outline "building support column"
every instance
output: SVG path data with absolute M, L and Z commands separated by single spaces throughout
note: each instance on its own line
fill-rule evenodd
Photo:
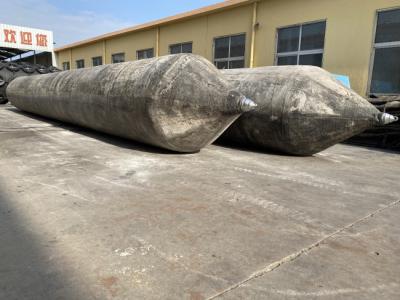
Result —
M 157 26 L 156 33 L 156 46 L 155 53 L 156 57 L 159 57 L 160 55 L 160 48 L 159 50 L 160 46 L 160 26 Z
M 103 64 L 107 64 L 106 59 L 106 40 L 103 40 L 102 46 L 102 50 Z
M 57 67 L 58 67 L 57 58 L 57 56 L 54 50 L 51 53 L 52 66 Z M 34 64 L 36 64 L 36 53 L 34 53 Z
M 72 49 L 71 47 L 69 52 L 70 56 L 69 59 L 70 63 L 70 70 L 73 69 L 72 60 Z
M 254 67 L 254 62 L 255 44 L 255 40 L 256 30 L 258 26 L 257 17 L 257 10 L 258 2 L 254 2 L 253 5 L 252 27 L 251 39 L 250 52 L 250 61 L 249 65 L 251 69 L 252 68 Z

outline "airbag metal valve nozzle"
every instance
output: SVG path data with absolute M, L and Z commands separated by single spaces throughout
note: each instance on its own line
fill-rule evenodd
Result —
M 258 105 L 255 102 L 250 99 L 246 98 L 242 98 L 242 99 L 240 103 L 241 108 L 241 112 L 245 112 L 252 111 Z
M 392 123 L 397 122 L 399 118 L 390 114 L 386 113 L 380 113 L 378 117 L 380 125 L 386 125 Z

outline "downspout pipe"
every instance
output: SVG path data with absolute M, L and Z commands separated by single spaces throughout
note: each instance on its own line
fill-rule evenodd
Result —
M 254 2 L 253 5 L 252 24 L 251 42 L 250 49 L 250 60 L 249 67 L 252 68 L 254 67 L 254 62 L 255 44 L 255 39 L 257 24 L 257 14 L 258 2 Z

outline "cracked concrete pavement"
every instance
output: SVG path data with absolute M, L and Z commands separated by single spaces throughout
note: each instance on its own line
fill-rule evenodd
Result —
M 400 299 L 400 226 L 399 154 L 346 145 L 338 145 L 312 157 L 294 157 L 213 145 L 196 154 L 176 154 L 99 133 L 22 113 L 8 105 L 0 108 L 0 299 L 377 299 Z

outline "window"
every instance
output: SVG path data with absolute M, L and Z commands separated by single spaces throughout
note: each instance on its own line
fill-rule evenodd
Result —
M 152 48 L 150 49 L 138 50 L 137 53 L 137 58 L 138 60 L 150 58 L 154 57 L 154 49 Z
M 70 63 L 68 62 L 63 62 L 62 65 L 63 70 L 65 71 L 66 70 L 70 70 Z
M 117 54 L 112 54 L 112 61 L 113 65 L 115 63 L 120 63 L 125 62 L 125 53 L 115 53 Z
M 278 29 L 276 64 L 279 65 L 312 65 L 322 67 L 324 47 L 326 23 L 325 21 L 321 22 L 306 24 Z
M 93 57 L 92 60 L 92 65 L 94 66 L 98 66 L 102 65 L 102 57 L 100 56 L 96 57 Z
M 370 90 L 370 94 L 400 94 L 400 9 L 378 12 L 377 21 L 376 33 L 374 47 L 374 52 L 373 67 L 371 79 Z
M 182 43 L 171 45 L 169 46 L 170 50 L 170 54 L 188 53 L 192 53 L 192 42 L 188 42 L 186 43 Z
M 78 60 L 76 60 L 76 68 L 78 69 L 86 67 L 84 65 L 84 60 L 82 59 Z
M 214 63 L 218 69 L 223 69 L 244 68 L 245 62 L 245 34 L 216 38 L 214 40 Z

